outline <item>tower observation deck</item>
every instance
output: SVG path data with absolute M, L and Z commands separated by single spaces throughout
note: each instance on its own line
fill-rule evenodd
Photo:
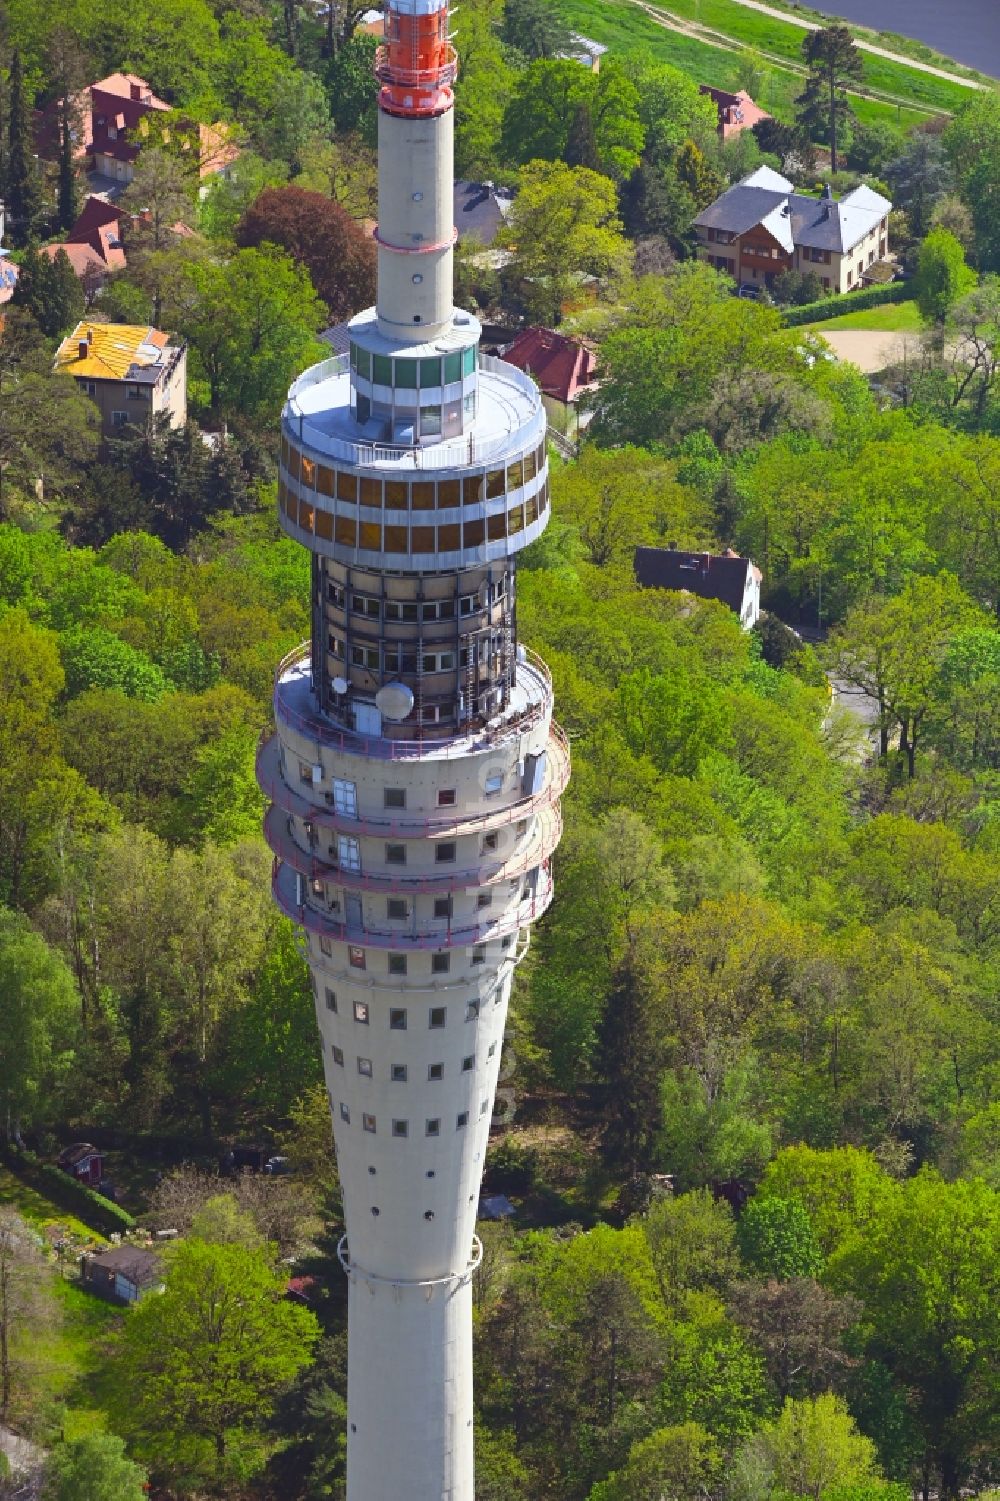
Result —
M 559 799 L 569 777 L 568 745 L 552 718 L 552 683 L 544 664 L 517 643 L 515 555 L 542 532 L 550 514 L 545 419 L 538 390 L 520 371 L 480 354 L 478 320 L 453 306 L 453 49 L 446 0 L 387 0 L 384 45 L 379 48 L 378 303 L 350 321 L 350 353 L 308 369 L 291 387 L 281 422 L 280 525 L 312 553 L 311 640 L 279 664 L 274 697 L 276 732 L 259 747 L 257 776 L 270 801 L 264 831 L 274 853 L 274 899 L 302 931 L 316 1003 L 347 1226 L 340 1256 L 349 1279 L 347 1501 L 473 1501 L 471 1281 L 480 1251 L 474 1227 L 513 973 L 552 894 L 551 857 L 561 833 Z

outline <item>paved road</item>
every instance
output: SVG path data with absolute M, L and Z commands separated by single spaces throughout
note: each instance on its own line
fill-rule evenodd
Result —
M 7 1456 L 14 1477 L 22 1481 L 22 1488 L 16 1492 L 17 1501 L 27 1501 L 38 1493 L 36 1483 L 40 1477 L 41 1468 L 45 1458 L 45 1451 L 0 1424 L 0 1451 Z
M 856 38 L 856 45 L 861 50 L 904 65 L 915 70 L 941 78 L 951 83 L 976 90 L 988 89 L 988 85 L 935 66 L 924 63 L 882 47 Z M 812 31 L 821 29 L 819 23 L 808 21 L 758 0 L 735 0 L 735 3 L 767 15 L 777 20 L 798 26 L 805 30 Z

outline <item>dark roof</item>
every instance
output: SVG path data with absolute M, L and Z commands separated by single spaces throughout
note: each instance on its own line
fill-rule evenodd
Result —
M 828 191 L 819 199 L 791 191 L 791 184 L 770 168 L 758 168 L 754 173 L 725 192 L 697 216 L 695 223 L 699 227 L 719 229 L 740 236 L 787 204 L 783 217 L 794 244 L 843 253 L 858 243 L 891 210 L 892 204 L 865 184 L 860 185 L 837 201 Z M 783 232 L 778 225 L 777 238 L 783 238 Z
M 507 189 L 497 188 L 491 181 L 483 183 L 459 180 L 454 183 L 454 220 L 459 236 L 472 238 L 487 246 L 492 244 L 506 220 L 514 197 Z
M 341 322 L 329 326 L 318 335 L 319 339 L 328 345 L 335 355 L 348 354 L 350 342 L 349 323 Z
M 161 1259 L 153 1252 L 145 1248 L 128 1245 L 123 1245 L 87 1258 L 88 1267 L 94 1266 L 112 1273 L 121 1275 L 138 1287 L 149 1286 L 161 1279 Z
M 75 1165 L 89 1157 L 100 1154 L 98 1149 L 90 1143 L 75 1143 L 65 1148 L 59 1155 L 58 1160 L 59 1164 Z
M 738 613 L 742 611 L 748 572 L 753 566 L 749 559 L 733 554 L 717 555 L 668 549 L 636 547 L 634 561 L 634 571 L 639 587 L 689 592 L 703 598 L 717 599 Z

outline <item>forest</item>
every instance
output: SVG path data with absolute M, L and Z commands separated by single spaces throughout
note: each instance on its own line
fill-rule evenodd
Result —
M 566 27 L 547 0 L 469 0 L 458 10 L 457 173 L 517 186 L 502 268 L 460 245 L 457 296 L 491 319 L 547 319 L 594 342 L 601 372 L 586 439 L 571 459 L 551 451 L 553 521 L 518 564 L 518 633 L 549 663 L 573 758 L 553 904 L 517 977 L 486 1183 L 515 1204 L 514 1220 L 480 1226 L 486 1251 L 475 1288 L 478 1501 L 884 1501 L 992 1493 L 1000 1484 L 1000 814 L 1000 365 L 1000 124 L 984 96 L 908 135 L 840 118 L 847 173 L 891 185 L 895 227 L 924 329 L 915 354 L 871 382 L 769 303 L 745 299 L 692 253 L 692 214 L 769 153 L 752 137 L 722 146 L 695 80 L 643 53 L 610 57 L 596 76 L 561 58 Z M 284 390 L 303 366 L 327 353 L 316 333 L 372 298 L 373 47 L 342 0 L 319 19 L 297 0 L 170 0 L 122 6 L 7 0 L 3 46 L 4 191 L 21 273 L 0 336 L 0 1422 L 46 1450 L 45 1501 L 137 1501 L 143 1495 L 315 1501 L 344 1494 L 346 1341 L 339 1199 L 308 972 L 290 925 L 272 906 L 254 760 L 279 659 L 308 635 L 309 559 L 276 525 L 276 440 Z M 85 310 L 81 286 L 40 253 L 80 207 L 80 181 L 24 159 L 25 112 L 119 66 L 137 71 L 171 104 L 169 139 L 144 146 L 125 200 L 136 210 L 127 259 L 86 313 L 175 329 L 190 350 L 189 422 L 99 441 L 93 405 L 51 367 L 54 347 Z M 642 544 L 745 552 L 762 567 L 765 614 L 751 633 L 722 604 L 635 586 L 632 553 Z M 165 1292 L 121 1313 L 80 1288 L 75 1257 L 132 1223 L 179 1233 L 163 1253 Z M 77 1139 L 104 1147 L 123 1199 L 119 1217 L 54 1185 L 55 1156 Z M 225 119 L 238 131 L 242 154 L 203 194 L 183 152 L 192 124 Z M 288 1157 L 289 1176 L 219 1176 L 219 1157 L 242 1141 Z

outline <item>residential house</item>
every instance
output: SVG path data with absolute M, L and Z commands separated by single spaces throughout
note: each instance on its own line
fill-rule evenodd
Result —
M 83 320 L 57 349 L 54 370 L 74 376 L 82 390 L 95 401 L 101 412 L 104 439 L 131 423 L 147 424 L 155 417 L 167 413 L 171 426 L 180 427 L 186 420 L 186 345 L 170 343 L 170 335 L 152 327 L 91 322 Z
M 561 58 L 576 61 L 596 74 L 600 71 L 601 58 L 608 52 L 609 48 L 581 34 L 571 32 L 570 37 L 572 45 L 570 49 L 556 55 Z
M 751 630 L 759 619 L 761 572 L 753 562 L 730 549 L 719 555 L 702 552 L 688 552 L 670 548 L 636 547 L 634 558 L 634 571 L 639 588 L 655 588 L 689 593 L 701 598 L 718 600 L 736 613 L 744 630 Z
M 515 193 L 510 189 L 499 187 L 491 181 L 480 182 L 457 180 L 454 184 L 454 223 L 460 238 L 475 240 L 485 247 L 491 246 L 510 215 Z
M 702 95 L 710 97 L 716 105 L 718 118 L 717 131 L 723 141 L 733 138 L 761 121 L 773 118 L 756 104 L 744 89 L 733 93 L 702 83 L 698 89 Z
M 126 260 L 121 231 L 122 210 L 115 204 L 98 195 L 89 195 L 80 214 L 66 237 L 66 244 L 88 245 L 103 261 L 109 272 L 125 269 Z
M 860 185 L 837 201 L 828 186 L 819 198 L 795 192 L 790 181 L 767 166 L 759 168 L 721 195 L 695 218 L 699 256 L 743 285 L 770 286 L 781 271 L 816 271 L 826 291 L 840 293 L 855 289 L 878 276 L 888 254 L 888 217 L 893 204 L 866 185 Z
M 87 244 L 63 242 L 41 247 L 40 254 L 51 259 L 61 250 L 66 254 L 75 273 L 81 283 L 87 305 L 97 297 L 109 278 L 110 272 L 106 262 Z
M 103 1180 L 103 1157 L 100 1151 L 90 1143 L 74 1143 L 62 1151 L 57 1158 L 58 1167 L 78 1181 L 91 1188 L 98 1188 Z
M 578 433 L 581 426 L 578 403 L 581 396 L 595 385 L 596 356 L 586 344 L 543 327 L 528 327 L 521 331 L 512 343 L 501 350 L 502 358 L 533 377 L 542 391 L 543 403 L 551 425 L 559 432 L 572 437 Z
M 84 1256 L 81 1269 L 84 1285 L 101 1296 L 118 1303 L 127 1304 L 138 1302 L 147 1292 L 162 1290 L 163 1280 L 160 1258 L 152 1251 L 138 1246 L 122 1245 L 102 1253 Z

